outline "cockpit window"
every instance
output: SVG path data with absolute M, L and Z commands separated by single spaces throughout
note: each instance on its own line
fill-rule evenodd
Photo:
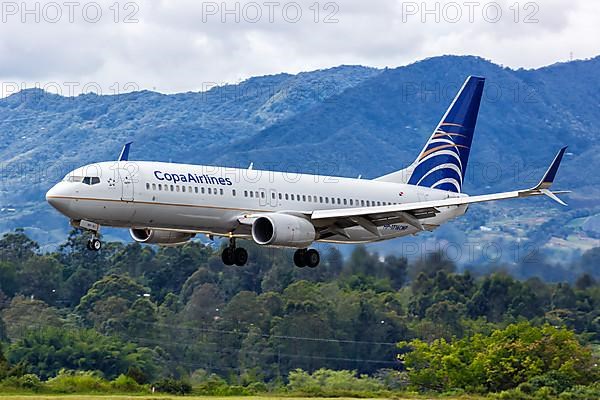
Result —
M 85 178 L 82 176 L 68 175 L 63 179 L 67 182 L 71 182 L 74 183 L 81 182 Z
M 86 184 L 87 185 L 95 185 L 100 183 L 100 178 L 98 177 L 84 177 L 82 181 L 82 183 Z

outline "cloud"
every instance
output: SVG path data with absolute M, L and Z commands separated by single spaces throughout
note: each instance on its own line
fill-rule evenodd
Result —
M 506 0 L 473 2 L 467 1 L 437 1 L 347 0 L 335 2 L 307 0 L 285 1 L 224 1 L 163 0 L 55 2 L 1 2 L 0 47 L 0 78 L 3 83 L 11 82 L 29 86 L 36 84 L 79 82 L 81 86 L 96 81 L 105 93 L 134 88 L 173 92 L 203 89 L 210 83 L 235 82 L 252 76 L 285 72 L 297 72 L 346 64 L 360 64 L 379 67 L 404 65 L 424 57 L 446 54 L 475 54 L 512 67 L 537 67 L 568 59 L 571 53 L 578 58 L 592 57 L 600 53 L 600 28 L 595 19 L 600 13 L 600 4 L 592 0 L 521 2 Z

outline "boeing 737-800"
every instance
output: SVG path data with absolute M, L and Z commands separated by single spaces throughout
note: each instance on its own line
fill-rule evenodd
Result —
M 471 196 L 461 193 L 484 86 L 484 78 L 469 76 L 417 158 L 408 168 L 371 180 L 311 175 L 293 175 L 277 172 L 155 162 L 129 161 L 130 142 L 125 145 L 118 160 L 88 165 L 74 170 L 47 192 L 46 199 L 51 205 L 71 220 L 72 225 L 93 232 L 87 247 L 96 252 L 102 247 L 97 235 L 101 226 L 128 228 L 133 239 L 139 243 L 166 245 L 183 244 L 199 233 L 231 239 L 230 244 L 222 253 L 222 261 L 228 265 L 246 265 L 248 252 L 235 244 L 238 238 L 249 239 L 263 246 L 295 248 L 294 261 L 298 267 L 317 267 L 320 259 L 318 251 L 308 248 L 315 242 L 346 243 L 365 243 L 385 240 L 432 230 L 446 222 L 465 213 L 469 204 L 474 203 L 540 195 L 545 195 L 564 205 L 562 201 L 550 189 L 566 148 L 560 150 L 538 185 L 529 189 L 485 195 Z

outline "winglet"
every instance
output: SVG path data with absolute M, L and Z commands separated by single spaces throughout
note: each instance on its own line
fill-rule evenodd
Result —
M 130 148 L 133 142 L 127 142 L 123 147 L 119 157 L 118 161 L 128 161 Z
M 567 146 L 564 146 L 558 153 L 555 157 L 552 163 L 544 175 L 542 179 L 534 189 L 548 189 L 552 184 L 554 180 L 559 167 L 565 152 L 567 150 Z
M 545 195 L 562 205 L 566 206 L 567 204 L 558 198 L 555 193 L 554 193 L 549 190 L 553 183 L 557 172 L 563 157 L 567 149 L 567 145 L 558 152 L 550 166 L 539 183 L 529 191 L 536 191 L 541 193 Z

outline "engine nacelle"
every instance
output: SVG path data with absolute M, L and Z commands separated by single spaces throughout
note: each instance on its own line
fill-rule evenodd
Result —
M 170 246 L 180 245 L 188 241 L 193 238 L 196 234 L 182 232 L 148 229 L 130 229 L 130 236 L 137 242 L 147 244 L 156 244 Z
M 266 245 L 299 248 L 305 248 L 311 245 L 316 238 L 316 232 L 314 227 L 311 222 L 303 218 L 291 215 L 281 214 L 268 214 L 259 217 L 255 220 L 252 226 L 252 236 L 254 241 L 260 245 Z

